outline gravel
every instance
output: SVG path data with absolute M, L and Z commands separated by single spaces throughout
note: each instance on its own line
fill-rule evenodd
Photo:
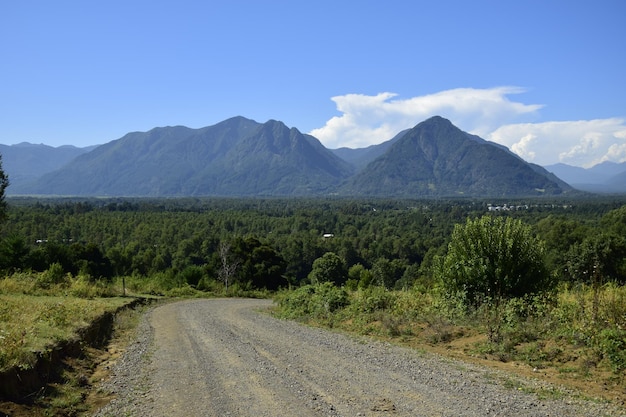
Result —
M 138 411 L 145 407 L 143 405 L 149 385 L 149 376 L 145 370 L 150 360 L 150 353 L 153 347 L 154 331 L 150 323 L 153 309 L 149 309 L 142 317 L 138 324 L 135 338 L 118 361 L 113 366 L 111 370 L 111 377 L 99 384 L 98 389 L 115 396 L 108 404 L 97 411 L 93 416 L 136 416 L 142 414 Z
M 309 327 L 291 321 L 279 320 L 258 311 L 271 305 L 267 300 L 221 299 L 184 301 L 156 307 L 144 315 L 138 327 L 137 337 L 114 367 L 111 378 L 98 387 L 114 394 L 115 398 L 94 416 L 272 416 L 625 416 L 624 412 L 608 405 L 579 399 L 566 391 L 556 399 L 539 398 L 535 393 L 555 392 L 556 388 L 540 381 L 520 378 L 503 372 L 377 341 Z

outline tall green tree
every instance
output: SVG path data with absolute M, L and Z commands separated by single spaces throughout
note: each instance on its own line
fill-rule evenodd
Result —
M 347 278 L 347 272 L 343 260 L 335 252 L 327 252 L 321 257 L 316 259 L 313 263 L 312 270 L 309 276 L 311 283 L 316 284 L 327 282 L 339 285 L 345 282 Z
M 29 261 L 30 249 L 27 243 L 21 236 L 13 235 L 4 238 L 0 244 L 0 269 L 8 272 L 12 272 L 29 268 Z
M 4 172 L 2 164 L 2 155 L 0 155 L 0 222 L 6 220 L 7 216 L 7 206 L 5 196 L 6 189 L 9 185 L 9 179 L 8 175 Z
M 518 220 L 507 217 L 484 216 L 476 219 L 468 219 L 465 224 L 457 224 L 454 228 L 441 271 L 441 278 L 445 289 L 452 293 L 463 293 L 469 303 L 477 304 L 484 298 L 497 299 L 522 296 L 543 291 L 551 287 L 552 281 L 544 260 L 544 243 L 532 234 L 530 228 Z
M 565 257 L 566 260 L 564 274 L 567 279 L 573 282 L 582 282 L 588 284 L 599 285 L 610 281 L 622 284 L 626 283 L 626 239 L 622 236 L 604 232 L 600 232 L 589 236 L 583 242 L 572 245 Z

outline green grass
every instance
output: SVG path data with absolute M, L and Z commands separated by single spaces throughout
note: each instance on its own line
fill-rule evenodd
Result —
M 107 311 L 113 311 L 129 302 L 128 298 L 115 298 L 85 299 L 69 296 L 37 296 L 18 294 L 0 294 L 0 370 L 5 370 L 14 366 L 25 368 L 33 367 L 37 352 L 44 352 L 56 343 L 65 340 L 71 340 L 76 337 L 79 329 L 87 326 L 95 319 Z
M 46 273 L 17 273 L 0 279 L 0 372 L 13 368 L 26 370 L 34 368 L 39 357 L 44 356 L 58 345 L 70 341 L 79 341 L 81 331 L 107 312 L 117 312 L 114 325 L 115 330 L 134 327 L 136 315 L 119 308 L 132 302 L 135 298 L 115 296 L 122 294 L 121 287 L 111 282 L 95 281 L 85 276 L 74 277 L 69 275 L 50 280 Z M 59 378 L 50 381 L 36 397 L 30 399 L 33 404 L 14 404 L 19 415 L 47 416 L 52 415 L 78 415 L 89 407 L 84 403 L 88 390 L 88 375 L 93 366 L 92 351 L 86 349 L 80 357 L 63 359 L 62 363 L 52 364 L 59 372 Z

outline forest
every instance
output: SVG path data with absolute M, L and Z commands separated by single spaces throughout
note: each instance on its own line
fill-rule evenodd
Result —
M 266 199 L 49 199 L 13 198 L 7 200 L 7 219 L 3 224 L 0 251 L 0 268 L 6 275 L 18 271 L 47 271 L 51 268 L 73 276 L 82 275 L 93 281 L 110 281 L 123 276 L 134 290 L 163 293 L 176 288 L 187 287 L 202 291 L 222 291 L 229 285 L 232 290 L 274 290 L 309 284 L 321 267 L 333 275 L 327 280 L 354 288 L 381 285 L 388 289 L 431 288 L 436 282 L 434 261 L 446 253 L 455 224 L 465 223 L 466 219 L 486 216 L 519 219 L 545 244 L 545 260 L 550 275 L 560 283 L 591 283 L 593 279 L 622 284 L 626 281 L 626 199 L 605 197 L 592 199 L 562 200 L 531 199 L 518 201 L 442 200 Z

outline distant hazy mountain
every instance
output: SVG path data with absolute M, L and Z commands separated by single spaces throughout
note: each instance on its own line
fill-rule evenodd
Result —
M 606 184 L 610 186 L 614 186 L 617 188 L 621 189 L 621 192 L 626 192 L 626 169 L 625 171 L 613 176 L 606 181 Z
M 617 163 L 606 161 L 587 169 L 579 167 L 570 166 L 565 164 L 557 164 L 546 166 L 545 168 L 577 189 L 585 191 L 603 193 L 626 193 L 626 162 L 621 163 Z
M 352 167 L 325 148 L 312 136 L 304 135 L 294 128 L 290 129 L 280 122 L 272 121 L 263 124 L 241 117 L 235 117 L 209 127 L 192 129 L 180 126 L 156 128 L 146 132 L 130 133 L 77 158 L 60 170 L 45 175 L 27 191 L 34 194 L 81 195 L 150 196 L 219 195 L 226 196 L 259 195 L 314 195 L 324 192 L 352 173 Z
M 51 172 L 60 168 L 78 156 L 93 150 L 95 146 L 83 148 L 68 146 L 53 147 L 42 144 L 33 144 L 26 142 L 14 145 L 4 145 L 0 144 L 0 153 L 2 156 L 3 170 L 9 175 L 10 185 L 8 190 L 13 191 L 18 190 L 26 184 L 37 179 L 46 173 Z
M 341 188 L 342 194 L 418 197 L 433 196 L 516 196 L 549 195 L 560 194 L 571 189 L 567 185 L 547 176 L 547 172 L 536 166 L 532 166 L 510 152 L 506 148 L 462 131 L 443 118 L 433 117 L 421 123 L 406 133 L 390 147 L 386 153 L 371 162 Z
M 12 176 L 11 170 L 20 162 L 22 170 L 32 181 L 7 188 L 9 194 L 69 195 L 78 196 L 298 196 L 337 195 L 407 197 L 474 196 L 508 196 L 552 195 L 570 191 L 569 186 L 541 167 L 527 163 L 502 146 L 463 132 L 441 117 L 434 117 L 384 143 L 366 148 L 328 150 L 316 139 L 273 119 L 263 124 L 241 117 L 234 117 L 212 126 L 196 129 L 180 126 L 155 128 L 147 132 L 134 132 L 89 151 L 72 148 L 78 155 L 68 155 L 63 162 L 40 171 L 36 168 L 49 158 L 44 155 L 35 158 L 37 147 L 29 158 L 16 159 L 14 153 L 3 153 L 6 171 Z M 57 148 L 43 147 L 48 152 L 56 152 Z

